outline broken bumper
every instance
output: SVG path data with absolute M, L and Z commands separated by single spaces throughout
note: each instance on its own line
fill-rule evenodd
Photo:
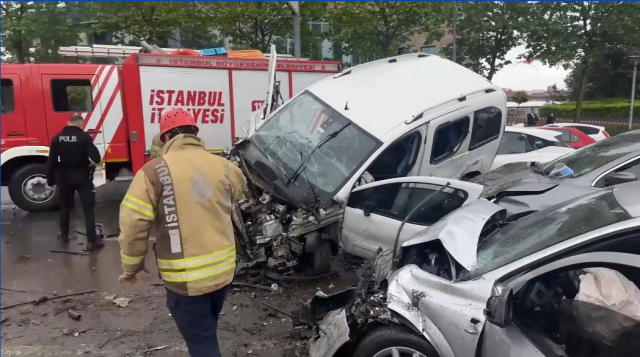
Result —
M 318 326 L 319 334 L 313 337 L 309 343 L 309 353 L 310 357 L 333 357 L 342 346 L 349 341 L 349 329 L 346 317 L 346 312 L 344 308 L 342 309 L 329 312 Z

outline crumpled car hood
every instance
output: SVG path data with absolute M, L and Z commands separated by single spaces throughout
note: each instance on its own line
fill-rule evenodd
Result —
M 478 243 L 481 233 L 487 222 L 497 215 L 500 220 L 504 220 L 506 215 L 506 210 L 497 205 L 490 202 L 485 199 L 480 199 L 460 208 L 428 228 L 416 234 L 414 237 L 403 244 L 402 248 L 431 241 L 436 239 L 440 240 L 445 248 L 454 259 L 470 272 L 477 267 L 477 249 Z
M 529 192 L 533 194 L 546 191 L 558 185 L 564 179 L 552 178 L 543 176 L 532 171 L 529 167 L 529 163 L 509 163 L 495 170 L 476 177 L 470 181 L 485 186 L 481 197 L 492 197 L 499 193 L 508 191 Z

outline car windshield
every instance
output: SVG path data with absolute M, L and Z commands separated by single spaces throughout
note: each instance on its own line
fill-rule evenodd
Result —
M 255 132 L 253 140 L 262 152 L 290 178 L 304 159 L 311 154 L 306 166 L 306 170 L 297 178 L 296 183 L 305 182 L 307 177 L 310 184 L 325 193 L 334 194 L 354 172 L 382 143 L 327 105 L 314 95 L 306 91 L 283 107 Z M 332 133 L 344 128 L 339 134 L 314 151 L 315 147 Z
M 636 151 L 640 151 L 640 132 L 616 136 L 590 145 L 570 153 L 550 162 L 541 168 L 541 172 L 546 176 L 550 174 L 558 163 L 564 164 L 573 171 L 573 177 L 578 177 L 587 174 L 592 171 L 619 158 Z
M 615 199 L 612 190 L 603 190 L 556 205 L 550 207 L 525 217 L 498 230 L 479 241 L 477 255 L 477 268 L 470 272 L 464 272 L 461 276 L 461 280 L 470 280 L 559 243 L 586 233 L 612 224 L 630 219 L 629 215 L 623 210 Z

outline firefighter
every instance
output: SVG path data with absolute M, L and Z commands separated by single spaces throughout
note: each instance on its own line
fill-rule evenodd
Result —
M 120 236 L 121 258 L 124 272 L 119 279 L 120 283 L 137 284 L 136 274 L 142 271 L 149 272 L 145 267 L 145 258 L 148 249 L 147 238 L 151 227 L 155 230 L 156 240 L 153 246 L 160 276 L 163 280 L 167 291 L 167 306 L 186 343 L 191 357 L 220 357 L 217 330 L 218 317 L 223 305 L 227 288 L 234 276 L 236 258 L 233 226 L 231 217 L 233 202 L 238 201 L 246 189 L 247 182 L 240 169 L 227 160 L 207 152 L 203 141 L 197 137 L 198 128 L 192 115 L 181 109 L 173 109 L 163 113 L 160 123 L 160 137 L 164 144 L 159 156 L 147 163 L 135 176 L 120 208 Z
M 86 250 L 91 251 L 104 246 L 103 240 L 96 240 L 94 208 L 95 204 L 95 189 L 93 183 L 93 174 L 96 165 L 101 162 L 101 156 L 90 135 L 82 130 L 84 119 L 80 114 L 72 114 L 69 119 L 68 124 L 63 130 L 52 138 L 47 165 L 47 184 L 51 187 L 57 186 L 60 197 L 60 231 L 59 238 L 66 244 L 69 240 L 69 221 L 75 192 L 78 192 L 82 206 L 85 221 L 87 241 Z
M 150 150 L 150 155 L 152 159 L 157 157 L 158 156 L 164 144 L 162 142 L 160 138 L 160 132 L 153 137 Z

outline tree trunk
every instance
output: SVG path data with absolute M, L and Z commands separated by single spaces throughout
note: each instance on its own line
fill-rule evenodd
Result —
M 576 112 L 574 122 L 580 122 L 582 117 L 582 106 L 586 89 L 588 73 L 588 63 L 583 63 L 580 76 L 580 86 L 578 98 L 576 105 Z

